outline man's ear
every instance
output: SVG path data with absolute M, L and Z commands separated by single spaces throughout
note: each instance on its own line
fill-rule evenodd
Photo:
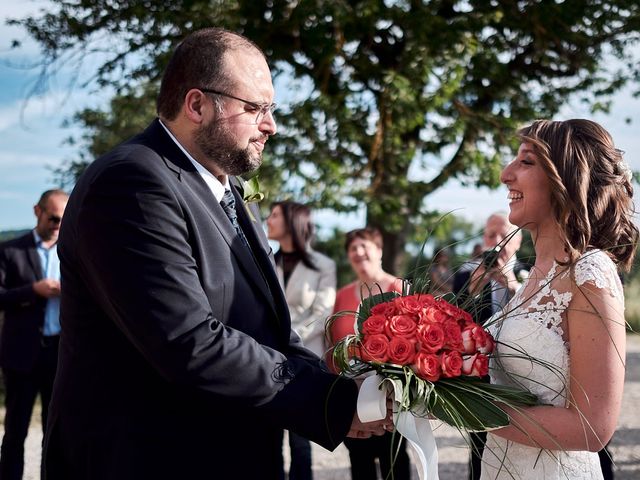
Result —
M 205 112 L 210 111 L 215 117 L 215 110 L 212 102 L 208 100 L 204 93 L 197 89 L 191 89 L 186 94 L 183 106 L 184 112 L 188 119 L 197 124 L 203 124 L 205 117 Z

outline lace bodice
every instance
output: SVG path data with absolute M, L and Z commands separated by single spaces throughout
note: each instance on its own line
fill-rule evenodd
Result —
M 525 282 L 504 309 L 489 320 L 489 329 L 497 341 L 496 353 L 490 363 L 491 383 L 517 385 L 528 389 L 537 395 L 541 402 L 560 407 L 566 406 L 569 376 L 569 346 L 563 327 L 566 312 L 577 289 L 587 284 L 623 303 L 623 291 L 615 264 L 605 253 L 599 250 L 590 250 L 582 255 L 573 267 L 564 267 L 554 263 L 547 275 L 526 299 L 524 292 L 532 291 Z M 492 452 L 483 456 L 489 465 L 483 465 L 483 478 L 550 478 L 577 479 L 592 478 L 590 471 L 600 472 L 597 455 L 586 452 L 544 452 L 540 456 L 540 449 L 510 442 L 490 434 L 488 444 Z M 508 472 L 491 469 L 492 464 L 499 464 L 504 456 Z

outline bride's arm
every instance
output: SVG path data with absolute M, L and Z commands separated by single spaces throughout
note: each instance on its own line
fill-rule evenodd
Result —
M 609 289 L 599 289 L 590 281 L 576 288 L 567 314 L 570 348 L 570 395 L 568 408 L 545 406 L 525 408 L 520 412 L 508 409 L 513 424 L 492 433 L 523 444 L 557 450 L 581 450 L 598 451 L 609 441 L 615 430 L 621 406 L 625 366 L 625 324 L 622 300 L 611 295 Z

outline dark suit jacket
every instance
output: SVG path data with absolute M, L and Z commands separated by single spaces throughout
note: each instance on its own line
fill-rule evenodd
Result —
M 42 267 L 36 248 L 33 231 L 8 241 L 0 245 L 0 310 L 4 310 L 4 322 L 0 339 L 0 367 L 27 372 L 34 368 L 40 350 L 46 303 L 46 299 L 36 294 L 32 286 L 34 282 L 42 279 Z
M 271 252 L 260 224 L 251 221 L 234 186 L 239 219 L 254 255 L 242 244 L 226 215 L 196 170 L 156 120 L 143 133 L 92 163 L 74 188 L 67 206 L 59 240 L 62 282 L 61 322 L 63 329 L 60 346 L 59 368 L 51 404 L 45 457 L 48 479 L 232 479 L 277 478 L 281 445 L 277 440 L 280 429 L 289 429 L 332 450 L 344 439 L 353 417 L 357 393 L 355 384 L 322 370 L 318 358 L 300 346 L 298 337 L 292 333 L 286 303 L 274 271 Z

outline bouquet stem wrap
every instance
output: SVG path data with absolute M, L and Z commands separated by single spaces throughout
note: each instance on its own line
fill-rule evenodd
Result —
M 396 407 L 400 405 L 402 397 L 402 383 L 379 375 L 374 375 L 366 378 L 361 386 L 357 403 L 358 418 L 363 422 L 369 422 L 383 419 L 386 415 L 386 401 L 388 388 L 392 389 L 394 401 L 394 422 L 397 432 L 404 437 L 415 452 L 419 462 L 418 469 L 420 480 L 438 480 L 438 454 L 435 439 L 429 420 L 425 417 L 416 416 L 409 411 L 405 410 L 397 412 Z

